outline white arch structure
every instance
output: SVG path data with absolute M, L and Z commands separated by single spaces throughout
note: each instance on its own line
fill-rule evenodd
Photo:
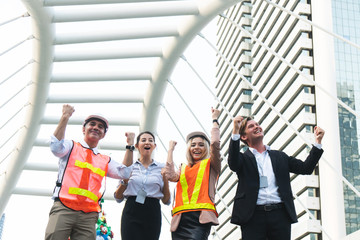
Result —
M 185 48 L 202 28 L 217 15 L 227 8 L 239 2 L 239 0 L 183 1 L 134 1 L 119 0 L 97 1 L 88 0 L 68 1 L 51 1 L 25 0 L 24 3 L 32 19 L 34 42 L 33 46 L 34 56 L 31 95 L 26 119 L 18 141 L 16 150 L 12 155 L 6 171 L 6 176 L 0 183 L 0 212 L 3 212 L 12 193 L 23 193 L 42 194 L 34 189 L 16 189 L 16 184 L 24 168 L 35 170 L 54 170 L 54 168 L 44 169 L 44 166 L 26 166 L 26 162 L 33 146 L 45 143 L 37 138 L 41 124 L 54 124 L 55 119 L 48 118 L 44 116 L 46 105 L 53 103 L 67 103 L 100 102 L 105 104 L 110 102 L 133 103 L 142 103 L 141 119 L 130 120 L 125 118 L 114 124 L 121 125 L 138 125 L 140 129 L 155 130 L 159 112 L 169 76 Z M 48 96 L 50 83 L 60 82 L 114 81 L 112 80 L 126 80 L 149 79 L 150 83 L 144 96 L 85 97 L 67 96 L 60 97 Z M 126 32 L 113 32 L 106 34 L 91 33 L 87 35 L 57 34 L 54 23 L 90 21 L 102 21 L 105 25 L 107 20 L 142 18 L 158 18 L 164 16 L 181 16 L 177 26 L 159 28 L 155 26 L 151 29 L 144 28 L 130 29 Z M 103 73 L 96 76 L 84 74 L 76 77 L 70 76 L 58 76 L 52 72 L 54 62 L 69 61 L 86 61 L 106 59 L 146 58 L 151 57 L 157 58 L 152 71 L 141 70 L 131 72 Z M 76 54 L 68 53 L 63 54 L 55 52 L 55 45 L 90 43 L 94 42 L 154 38 L 163 38 L 168 37 L 161 49 L 151 49 L 146 47 L 137 50 L 133 49 L 120 51 L 115 50 L 109 52 L 105 55 L 96 51 Z M 71 6 L 85 6 L 100 5 L 101 11 L 95 8 L 84 13 L 78 9 L 71 9 Z M 81 124 L 81 119 L 73 119 L 72 124 Z M 67 9 L 57 9 L 62 6 L 67 6 Z M 111 150 L 113 146 L 102 146 Z

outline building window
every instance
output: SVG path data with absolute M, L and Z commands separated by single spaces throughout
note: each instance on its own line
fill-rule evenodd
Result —
M 251 43 L 251 38 L 244 38 L 244 42 L 249 43 Z
M 301 37 L 308 38 L 308 36 L 309 36 L 307 32 L 301 32 Z
M 302 71 L 304 74 L 310 74 L 310 69 L 308 68 L 303 68 Z
M 248 31 L 251 32 L 252 30 L 251 26 L 245 25 L 244 24 L 243 28 Z
M 312 188 L 308 188 L 307 193 L 308 191 L 308 196 L 311 197 L 316 197 L 316 189 Z
M 310 4 L 310 0 L 299 0 L 300 3 Z
M 243 53 L 244 51 L 244 55 L 249 56 L 251 56 L 251 51 L 249 50 L 244 50 Z
M 301 69 L 304 74 L 311 75 L 312 73 L 312 69 L 308 67 L 304 67 Z
M 301 55 L 306 56 L 311 56 L 310 50 L 306 49 L 302 49 Z
M 308 20 L 311 20 L 310 15 L 304 14 L 299 14 L 300 17 Z
M 252 91 L 250 90 L 244 90 L 243 93 L 245 95 L 251 95 Z
M 243 13 L 242 16 L 242 17 L 247 18 L 251 18 L 251 14 L 247 13 Z
M 248 103 L 244 103 L 243 106 L 245 109 L 251 109 L 252 104 Z

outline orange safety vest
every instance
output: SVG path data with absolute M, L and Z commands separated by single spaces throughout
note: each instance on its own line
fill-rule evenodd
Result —
M 172 216 L 183 212 L 196 211 L 200 211 L 204 210 L 208 211 L 212 211 L 218 216 L 215 205 L 211 200 L 209 196 L 209 185 L 210 163 L 210 159 L 205 159 L 190 167 L 182 163 L 180 177 L 176 187 L 175 204 L 172 210 Z
M 111 157 L 100 154 L 95 154 L 91 149 L 83 147 L 80 143 L 74 142 L 64 173 L 63 178 L 60 184 L 59 196 L 59 200 L 67 207 L 74 210 L 86 212 L 100 212 L 101 210 L 99 203 L 105 191 L 105 184 L 109 161 Z

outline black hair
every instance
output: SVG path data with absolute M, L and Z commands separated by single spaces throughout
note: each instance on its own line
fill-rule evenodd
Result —
M 144 131 L 140 133 L 139 133 L 136 140 L 136 144 L 138 144 L 140 140 L 140 137 L 144 134 L 148 134 L 152 136 L 154 140 L 155 143 L 155 138 L 154 134 L 149 131 Z

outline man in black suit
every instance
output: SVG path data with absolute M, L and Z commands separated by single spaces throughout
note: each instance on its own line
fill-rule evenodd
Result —
M 238 115 L 233 122 L 233 130 L 229 148 L 228 163 L 230 169 L 236 173 L 238 177 L 238 182 L 237 191 L 235 196 L 231 222 L 241 226 L 242 234 L 242 240 L 289 240 L 291 236 L 291 224 L 297 222 L 297 218 L 293 200 L 293 196 L 290 183 L 290 172 L 298 174 L 311 174 L 318 162 L 323 152 L 321 148 L 321 141 L 324 135 L 324 130 L 319 127 L 314 127 L 315 143 L 305 161 L 303 161 L 290 156 L 280 151 L 270 150 L 270 146 L 264 145 L 263 140 L 264 134 L 262 128 L 256 121 L 249 117 L 245 119 Z M 243 153 L 240 152 L 240 139 L 250 148 Z

